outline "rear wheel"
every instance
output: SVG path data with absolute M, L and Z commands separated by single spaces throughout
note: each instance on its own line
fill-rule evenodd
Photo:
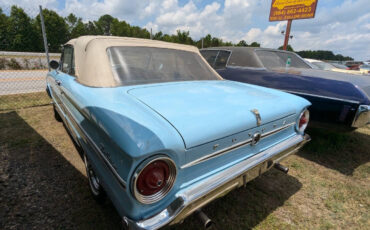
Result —
M 105 197 L 105 192 L 101 184 L 100 180 L 95 173 L 85 154 L 84 157 L 84 161 L 87 175 L 89 183 L 90 190 L 94 197 L 97 201 L 103 201 Z
M 59 122 L 62 122 L 62 119 L 60 115 L 56 109 L 55 104 L 53 104 L 54 115 L 55 119 Z

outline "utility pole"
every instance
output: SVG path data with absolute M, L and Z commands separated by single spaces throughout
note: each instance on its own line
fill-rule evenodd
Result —
M 203 39 L 202 37 L 201 43 L 201 47 L 203 50 L 203 46 L 204 42 L 203 44 Z
M 153 39 L 152 31 L 152 27 L 150 30 L 150 39 Z
M 291 27 L 292 21 L 292 19 L 289 19 L 287 22 L 287 26 L 285 34 L 285 38 L 284 43 L 283 50 L 287 50 L 288 43 L 290 34 Z

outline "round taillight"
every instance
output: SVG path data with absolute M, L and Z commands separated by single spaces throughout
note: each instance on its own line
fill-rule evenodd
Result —
M 166 162 L 162 160 L 158 160 L 153 162 L 146 166 L 140 174 L 137 180 L 136 186 L 138 191 L 143 195 L 147 195 L 146 196 L 155 194 L 159 191 L 164 187 L 169 176 L 169 167 Z
M 309 112 L 307 109 L 305 110 L 301 113 L 298 121 L 297 128 L 298 132 L 303 133 L 304 131 L 307 127 L 309 120 Z
M 150 204 L 158 201 L 164 197 L 171 189 L 175 181 L 176 177 L 176 167 L 173 161 L 166 157 L 158 157 L 153 159 L 144 161 L 138 168 L 137 173 L 135 173 L 133 183 L 133 193 L 136 199 L 142 203 L 146 204 Z

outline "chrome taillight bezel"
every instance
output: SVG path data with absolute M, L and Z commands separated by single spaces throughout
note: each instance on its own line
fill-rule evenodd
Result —
M 303 110 L 300 114 L 297 120 L 296 125 L 295 127 L 297 132 L 301 134 L 303 134 L 307 127 L 309 122 L 310 116 L 309 110 L 307 108 Z M 301 118 L 304 115 L 304 113 L 307 118 L 307 122 L 301 127 L 299 127 L 299 125 Z
M 146 204 L 152 204 L 157 202 L 161 200 L 170 192 L 174 185 L 176 180 L 177 174 L 177 170 L 175 162 L 173 160 L 166 156 L 161 155 L 159 156 L 154 156 L 149 158 L 145 160 L 139 165 L 135 171 L 135 172 L 132 177 L 131 184 L 131 191 L 136 200 L 137 200 L 141 203 Z M 154 194 L 150 195 L 144 195 L 139 192 L 137 188 L 137 181 L 139 177 L 141 172 L 149 165 L 154 162 L 160 160 L 161 160 L 165 162 L 169 167 L 170 173 L 169 177 L 166 182 L 166 185 L 159 191 Z

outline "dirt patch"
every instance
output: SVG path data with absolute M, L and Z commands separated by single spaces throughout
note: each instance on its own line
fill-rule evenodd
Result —
M 339 134 L 317 130 L 310 130 L 313 140 L 298 154 L 287 159 L 283 163 L 291 168 L 288 176 L 276 170 L 271 170 L 262 176 L 249 183 L 247 187 L 238 189 L 210 204 L 203 209 L 216 223 L 215 229 L 363 229 L 367 229 L 370 223 L 370 161 L 370 130 L 365 128 L 352 133 Z M 99 204 L 92 198 L 88 188 L 83 163 L 70 138 L 61 123 L 54 121 L 52 106 L 47 106 L 0 113 L 0 229 L 120 229 L 120 218 L 110 202 Z M 166 228 L 169 229 L 202 229 L 197 219 L 191 215 L 183 224 Z

